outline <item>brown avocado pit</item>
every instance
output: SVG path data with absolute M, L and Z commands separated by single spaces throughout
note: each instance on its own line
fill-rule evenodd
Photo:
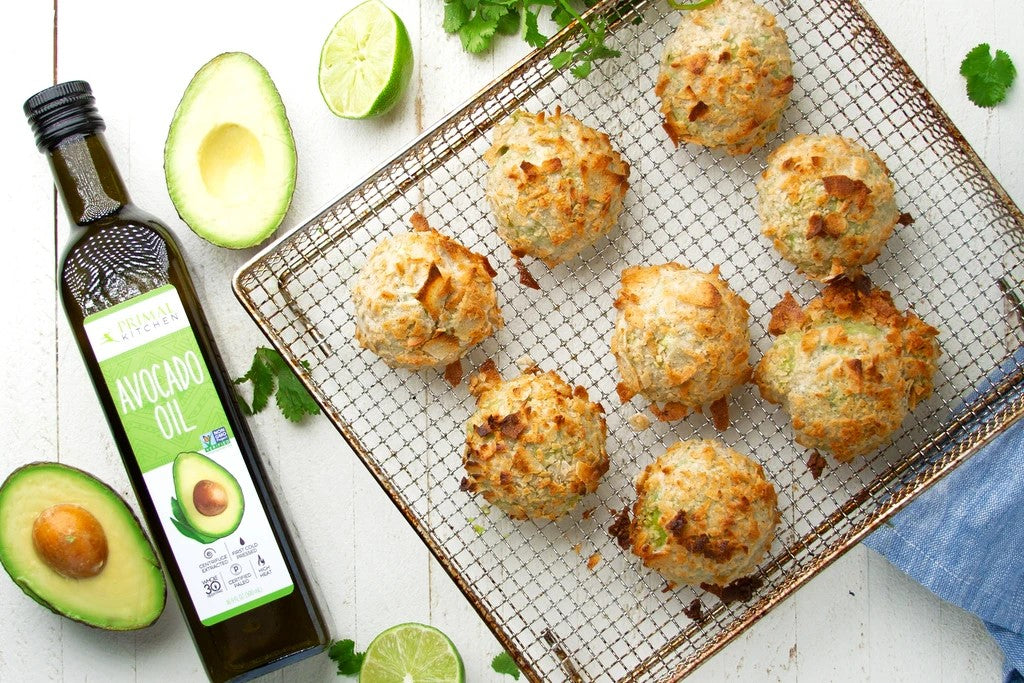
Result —
M 198 481 L 193 489 L 193 503 L 197 511 L 204 516 L 211 517 L 223 513 L 229 504 L 228 495 L 225 487 L 218 483 L 208 479 Z
M 79 505 L 67 504 L 56 504 L 40 512 L 32 525 L 32 538 L 34 547 L 42 560 L 52 569 L 63 576 L 74 579 L 84 579 L 96 576 L 104 569 L 108 556 L 107 538 L 102 526 L 93 514 Z

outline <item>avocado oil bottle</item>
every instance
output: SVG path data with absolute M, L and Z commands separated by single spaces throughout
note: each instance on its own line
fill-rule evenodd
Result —
M 63 305 L 145 518 L 211 681 L 246 680 L 322 651 L 329 640 L 323 620 L 240 411 L 176 240 L 165 226 L 133 205 L 103 137 L 104 125 L 87 82 L 75 81 L 53 86 L 31 97 L 24 106 L 40 150 L 47 154 L 61 198 L 72 223 L 72 236 L 57 270 Z

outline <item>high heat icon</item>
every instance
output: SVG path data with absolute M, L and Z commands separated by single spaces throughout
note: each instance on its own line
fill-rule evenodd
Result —
M 258 555 L 258 557 L 257 564 L 260 566 L 264 566 L 266 563 L 262 556 Z

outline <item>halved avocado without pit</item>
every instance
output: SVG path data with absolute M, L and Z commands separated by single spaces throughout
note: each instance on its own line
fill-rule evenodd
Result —
M 232 52 L 215 57 L 197 72 L 187 87 L 171 121 L 164 150 L 164 168 L 168 191 L 179 215 L 196 234 L 216 245 L 238 249 L 254 246 L 265 240 L 280 225 L 291 202 L 296 180 L 296 154 L 294 140 L 283 102 L 269 74 L 259 62 L 246 53 Z
M 17 585 L 30 597 L 57 614 L 99 628 L 111 630 L 134 630 L 153 624 L 162 612 L 166 602 L 166 583 L 154 550 L 129 506 L 113 489 L 84 471 L 54 462 L 37 462 L 16 469 L 0 486 L 0 562 Z

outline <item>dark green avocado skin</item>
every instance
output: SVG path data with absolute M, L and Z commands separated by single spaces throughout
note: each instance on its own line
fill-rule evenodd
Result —
M 139 530 L 154 567 L 160 570 L 161 566 L 154 548 L 137 517 L 125 500 L 109 486 L 88 472 L 65 464 L 49 461 L 35 461 L 15 469 L 0 485 L 0 497 L 8 485 L 26 471 L 39 468 L 49 468 L 76 475 L 91 482 L 121 503 L 124 512 Z M 3 561 L 4 553 L 0 552 L 0 563 L 10 578 L 27 596 L 53 613 L 78 623 L 101 630 L 116 631 L 127 631 L 145 628 L 156 622 L 163 612 L 166 605 L 167 590 L 162 571 L 160 573 L 161 594 L 159 600 L 159 607 L 148 621 L 127 627 L 121 627 L 94 623 L 71 615 L 35 593 L 24 578 L 17 577 Z M 0 505 L 0 519 L 4 514 L 4 510 Z M 4 539 L 0 537 L 0 545 L 4 545 Z

